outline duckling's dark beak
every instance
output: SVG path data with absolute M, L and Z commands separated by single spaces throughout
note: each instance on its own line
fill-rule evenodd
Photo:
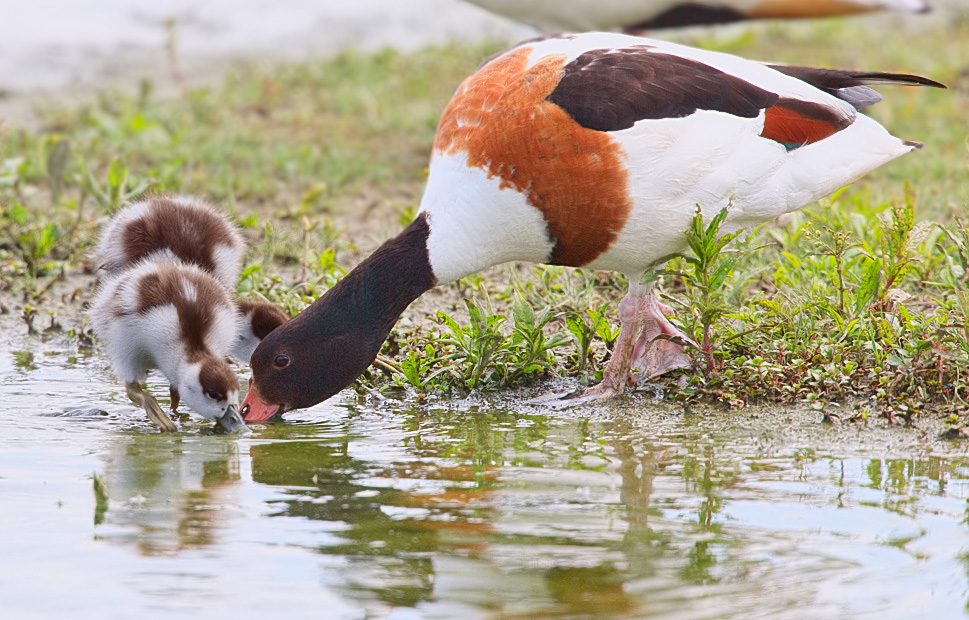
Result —
M 275 415 L 283 413 L 284 407 L 280 405 L 271 405 L 264 402 L 257 389 L 254 381 L 251 381 L 248 392 L 244 400 L 241 409 L 247 421 L 263 421 L 268 420 Z
M 229 433 L 233 433 L 244 430 L 249 430 L 239 413 L 237 406 L 231 404 L 226 410 L 224 415 L 220 418 L 217 419 L 217 423 L 226 431 Z

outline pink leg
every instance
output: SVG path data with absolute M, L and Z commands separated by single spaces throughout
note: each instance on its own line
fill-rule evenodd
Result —
M 638 284 L 631 284 L 628 292 L 619 305 L 620 333 L 614 345 L 612 356 L 604 372 L 602 382 L 568 401 L 572 404 L 608 399 L 622 394 L 626 382 L 635 385 L 637 381 L 632 371 L 638 367 L 640 377 L 651 379 L 675 369 L 692 367 L 692 360 L 684 351 L 684 343 L 696 347 L 695 343 L 667 320 L 664 314 L 673 314 L 673 310 L 658 301 L 651 289 Z
M 643 331 L 634 348 L 631 367 L 639 369 L 638 378 L 645 380 L 653 379 L 675 369 L 687 369 L 693 366 L 692 358 L 684 352 L 685 345 L 700 349 L 694 341 L 675 327 L 666 319 L 666 315 L 674 315 L 672 309 L 658 301 L 653 293 L 649 292 L 644 299 L 641 316 L 643 323 Z M 630 378 L 635 382 L 635 378 Z
M 602 381 L 597 385 L 587 389 L 580 395 L 570 399 L 570 403 L 577 403 L 608 399 L 622 394 L 625 385 L 630 373 L 635 346 L 643 328 L 642 323 L 639 318 L 639 306 L 643 296 L 634 292 L 631 286 L 629 291 L 619 304 L 620 332 L 614 344 L 612 355 L 603 374 Z

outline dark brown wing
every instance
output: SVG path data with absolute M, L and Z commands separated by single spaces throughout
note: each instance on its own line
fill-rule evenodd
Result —
M 742 79 L 700 62 L 670 54 L 654 52 L 647 45 L 615 50 L 595 50 L 584 53 L 564 67 L 561 81 L 547 99 L 563 108 L 577 122 L 584 127 L 600 131 L 614 131 L 631 128 L 639 120 L 688 117 L 698 110 L 718 111 L 744 118 L 755 118 L 767 110 L 763 136 L 792 148 L 821 140 L 851 124 L 852 118 L 819 103 L 785 98 Z

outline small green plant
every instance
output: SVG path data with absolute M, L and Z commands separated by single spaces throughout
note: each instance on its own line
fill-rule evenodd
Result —
M 505 373 L 505 381 L 509 383 L 527 375 L 546 372 L 551 369 L 554 361 L 550 353 L 553 349 L 563 346 L 570 338 L 566 333 L 556 332 L 549 339 L 544 332 L 544 327 L 559 316 L 548 307 L 537 315 L 532 306 L 518 296 L 513 307 L 514 332 L 510 341 L 507 345 L 509 366 Z
M 724 208 L 705 225 L 702 213 L 698 206 L 689 228 L 685 233 L 691 253 L 678 255 L 687 266 L 687 271 L 669 267 L 646 275 L 643 282 L 654 281 L 660 275 L 679 276 L 686 285 L 689 302 L 688 316 L 695 317 L 694 333 L 699 332 L 701 351 L 706 362 L 706 371 L 711 372 L 717 368 L 713 349 L 714 342 L 712 328 L 717 321 L 730 310 L 724 298 L 724 285 L 733 272 L 741 255 L 734 249 L 725 249 L 729 243 L 741 234 L 741 230 L 721 235 L 720 228 L 728 214 L 728 207 Z
M 447 366 L 440 366 L 445 358 L 438 356 L 434 347 L 431 343 L 426 343 L 422 350 L 410 350 L 400 364 L 401 374 L 404 381 L 422 394 L 426 392 L 430 386 L 435 385 L 437 378 L 443 373 L 448 371 Z
M 140 182 L 129 188 L 130 181 L 128 168 L 120 158 L 113 159 L 108 167 L 106 182 L 104 186 L 97 180 L 85 161 L 79 158 L 78 160 L 82 171 L 82 182 L 85 189 L 97 200 L 101 207 L 110 213 L 117 211 L 124 203 L 133 199 L 145 192 L 150 186 L 150 182 Z
M 598 335 L 605 345 L 611 349 L 613 343 L 618 336 L 618 329 L 613 329 L 606 317 L 606 311 L 610 304 L 605 304 L 597 310 L 587 309 L 584 313 L 575 311 L 569 312 L 565 316 L 566 328 L 572 337 L 577 356 L 575 371 L 579 373 L 583 373 L 590 360 L 591 346 L 596 335 Z
M 453 347 L 455 352 L 445 357 L 453 361 L 461 362 L 463 366 L 461 377 L 468 388 L 476 387 L 505 341 L 505 337 L 500 330 L 501 325 L 505 323 L 508 317 L 490 313 L 490 301 L 487 302 L 487 309 L 482 308 L 472 300 L 465 300 L 469 316 L 469 327 L 463 327 L 453 318 L 440 310 L 437 314 L 439 320 L 447 327 L 449 334 L 441 339 L 441 345 Z
M 914 206 L 914 195 L 910 187 L 906 187 L 905 195 L 903 201 L 893 203 L 888 211 L 881 218 L 881 240 L 884 246 L 880 257 L 871 252 L 866 253 L 869 263 L 863 278 L 856 310 L 874 305 L 883 309 L 893 291 L 900 285 L 902 279 L 921 258 L 914 253 L 919 243 L 926 237 L 931 224 L 926 222 L 915 225 Z
M 45 274 L 51 265 L 50 257 L 62 235 L 59 226 L 53 221 L 38 221 L 29 214 L 26 208 L 21 204 L 16 202 L 1 210 L 6 225 L 3 230 L 10 236 L 31 280 L 35 280 L 39 276 Z
M 836 271 L 836 278 L 835 282 L 838 289 L 838 310 L 842 316 L 846 316 L 846 300 L 848 293 L 848 286 L 845 279 L 845 256 L 849 249 L 859 246 L 848 231 L 834 230 L 824 227 L 825 235 L 813 228 L 807 229 L 806 236 L 812 240 L 815 247 L 815 255 L 829 257 L 834 262 Z
M 947 252 L 945 247 L 940 247 L 946 259 L 946 272 L 949 286 L 959 290 L 966 290 L 969 286 L 969 231 L 964 220 L 958 216 L 954 216 L 954 227 L 938 225 L 939 229 L 952 243 L 951 249 Z
M 48 185 L 52 204 L 59 204 L 71 153 L 70 142 L 67 138 L 60 136 L 48 136 L 41 144 L 46 153 L 45 159 Z
M 485 382 L 491 387 L 505 386 L 531 375 L 545 372 L 551 369 L 555 361 L 550 351 L 567 343 L 568 335 L 559 332 L 548 338 L 543 329 L 558 316 L 548 308 L 538 314 L 519 296 L 513 307 L 514 326 L 510 335 L 501 330 L 508 317 L 492 312 L 490 299 L 486 297 L 484 306 L 472 300 L 464 300 L 470 318 L 468 326 L 462 326 L 452 317 L 440 310 L 437 315 L 449 332 L 432 341 L 435 350 L 446 351 L 440 359 L 452 363 L 448 370 L 451 375 L 461 381 L 466 388 L 473 389 Z

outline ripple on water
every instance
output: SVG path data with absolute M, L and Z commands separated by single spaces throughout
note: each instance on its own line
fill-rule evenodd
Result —
M 0 457 L 0 530 L 18 535 L 1 538 L 0 601 L 7 613 L 99 618 L 105 608 L 124 616 L 266 615 L 284 609 L 292 615 L 327 613 L 336 618 L 548 617 L 643 618 L 869 618 L 952 617 L 961 614 L 968 599 L 966 504 L 969 492 L 969 461 L 924 453 L 882 456 L 771 437 L 768 445 L 724 424 L 713 431 L 671 411 L 612 417 L 599 412 L 500 409 L 483 402 L 418 406 L 395 401 L 363 406 L 350 397 L 286 415 L 287 422 L 257 425 L 248 437 L 203 434 L 204 423 L 187 421 L 181 434 L 161 435 L 127 401 L 100 355 L 79 356 L 69 343 L 25 342 L 18 357 L 0 351 Z M 105 510 L 96 510 L 91 472 L 100 474 L 110 494 Z M 58 598 L 45 597 L 30 574 L 57 580 Z

